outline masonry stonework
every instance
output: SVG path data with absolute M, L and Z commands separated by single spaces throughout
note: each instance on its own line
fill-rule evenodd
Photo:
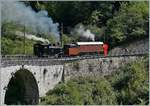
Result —
M 24 68 L 25 69 L 29 70 L 34 76 L 38 85 L 39 95 L 40 97 L 44 96 L 49 89 L 51 89 L 57 84 L 61 81 L 63 69 L 63 65 L 59 65 L 43 66 L 39 66 L 25 65 Z M 6 91 L 7 89 L 8 83 L 9 83 L 11 78 L 12 78 L 13 73 L 15 73 L 21 69 L 22 67 L 23 66 L 15 65 L 17 66 L 12 66 L 1 68 L 1 99 L 2 103 L 0 104 L 4 104 L 4 100 Z
M 4 103 L 5 95 L 7 88 L 8 85 L 11 79 L 16 72 L 23 68 L 29 70 L 32 74 L 36 80 L 38 86 L 39 94 L 40 97 L 44 96 L 49 89 L 53 89 L 55 86 L 57 84 L 63 80 L 67 80 L 73 77 L 80 76 L 93 76 L 106 75 L 111 73 L 111 72 L 116 70 L 121 66 L 127 63 L 133 61 L 137 61 L 135 60 L 140 59 L 144 57 L 142 56 L 128 56 L 124 57 L 114 57 L 104 58 L 88 59 L 76 60 L 67 62 L 67 61 L 62 62 L 56 61 L 51 64 L 51 62 L 46 60 L 42 60 L 42 65 L 40 61 L 34 61 L 34 63 L 33 65 L 31 61 L 29 62 L 28 63 L 26 59 L 25 61 L 27 62 L 20 61 L 25 65 L 20 65 L 23 64 L 15 61 L 8 62 L 10 61 L 6 59 L 4 60 L 2 60 L 1 75 L 1 104 L 3 105 Z
M 135 61 L 139 59 L 141 59 L 144 57 L 132 56 L 129 56 L 125 57 L 115 57 L 105 58 L 91 59 L 81 60 L 65 64 L 64 67 L 65 72 L 64 70 L 65 81 L 66 80 L 67 80 L 74 77 L 79 76 L 83 76 L 81 77 L 88 76 L 100 76 L 107 75 L 114 71 L 115 71 L 120 67 L 130 62 Z

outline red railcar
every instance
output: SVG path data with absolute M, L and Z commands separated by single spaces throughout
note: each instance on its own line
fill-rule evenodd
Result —
M 65 55 L 70 56 L 75 56 L 85 54 L 94 54 L 92 53 L 101 54 L 99 53 L 103 52 L 103 42 L 77 42 L 77 43 L 69 45 L 65 45 L 64 47 L 64 51 Z
M 69 45 L 64 45 L 64 49 L 63 47 L 64 51 L 64 55 L 69 56 L 75 56 L 79 54 L 79 50 L 77 45 L 75 44 L 67 44 Z

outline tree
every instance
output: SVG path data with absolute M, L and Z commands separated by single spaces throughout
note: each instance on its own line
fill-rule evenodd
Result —
M 110 80 L 114 89 L 115 89 L 116 94 L 117 98 L 118 104 L 128 105 L 139 104 L 144 105 L 148 104 L 149 97 L 149 93 L 148 70 L 148 58 L 146 57 L 147 59 L 138 60 L 138 61 L 130 63 L 124 66 L 117 72 L 113 73 Z
M 112 89 L 111 85 L 106 79 L 102 78 L 103 79 L 99 79 L 97 82 L 93 91 L 93 98 L 94 104 L 103 105 L 113 105 L 117 103 L 116 100 L 116 96 L 114 91 L 113 93 L 113 87 Z
M 64 31 L 65 33 L 69 33 L 70 29 L 74 27 L 76 24 L 81 23 L 86 24 L 84 25 L 93 24 L 99 26 L 99 27 L 105 25 L 107 20 L 112 17 L 113 13 L 112 10 L 113 4 L 115 2 L 111 1 L 107 2 L 101 1 L 68 1 L 64 2 L 54 1 L 49 2 L 45 1 L 41 1 L 39 2 L 26 2 L 26 3 L 31 5 L 34 10 L 37 11 L 44 9 L 48 11 L 49 15 L 55 22 L 62 23 L 64 24 Z
M 146 1 L 134 2 L 132 1 L 128 3 L 121 3 L 121 7 L 119 11 L 115 13 L 115 17 L 114 15 L 113 19 L 108 20 L 107 25 L 106 35 L 109 36 L 109 42 L 113 43 L 111 44 L 113 45 L 129 40 L 138 39 L 142 38 L 146 36 L 148 36 L 148 2 Z

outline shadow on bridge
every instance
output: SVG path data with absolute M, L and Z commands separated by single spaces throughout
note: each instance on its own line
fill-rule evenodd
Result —
M 11 76 L 13 77 L 11 78 L 7 87 L 7 90 L 5 96 L 5 104 L 10 105 L 22 104 L 23 105 L 34 105 L 38 104 L 39 100 L 39 93 L 38 86 L 36 80 L 31 72 L 25 69 L 21 69 L 19 70 Z

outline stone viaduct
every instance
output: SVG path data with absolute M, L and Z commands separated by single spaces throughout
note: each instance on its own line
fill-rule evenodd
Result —
M 40 100 L 40 97 L 45 96 L 46 92 L 50 89 L 54 89 L 55 85 L 59 83 L 69 79 L 73 77 L 80 76 L 91 75 L 95 76 L 108 74 L 117 69 L 122 65 L 124 64 L 144 57 L 143 55 L 140 55 L 136 56 L 127 56 L 113 57 L 109 57 L 103 58 L 105 57 L 83 58 L 63 58 L 59 59 L 43 58 L 36 58 L 16 57 L 12 58 L 4 57 L 1 60 L 1 75 L 0 80 L 1 90 L 1 105 L 8 104 L 38 104 Z

